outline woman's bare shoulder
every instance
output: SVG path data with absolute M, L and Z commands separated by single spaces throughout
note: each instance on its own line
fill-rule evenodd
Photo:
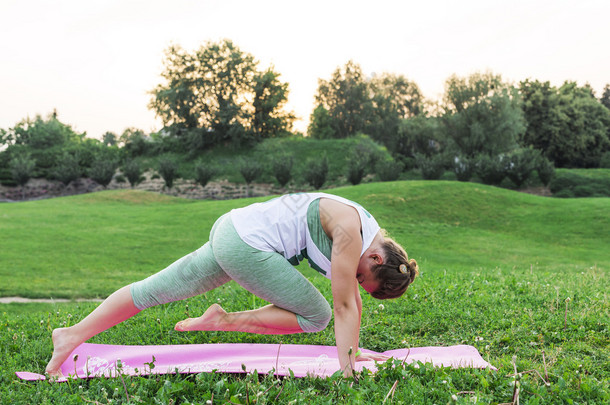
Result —
M 333 199 L 325 198 L 320 198 L 320 217 L 322 226 L 327 235 L 331 236 L 337 228 L 342 228 L 342 231 L 347 231 L 351 228 L 358 232 L 361 228 L 359 215 L 355 208 L 342 202 Z

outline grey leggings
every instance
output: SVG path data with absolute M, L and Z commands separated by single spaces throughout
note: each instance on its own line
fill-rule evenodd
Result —
M 281 308 L 296 314 L 298 323 L 304 332 L 315 332 L 323 330 L 329 323 L 332 313 L 329 304 L 319 291 L 296 269 L 281 255 L 275 252 L 264 252 L 251 247 L 240 238 L 234 227 L 229 214 L 226 214 L 217 220 L 211 231 L 209 241 L 194 252 L 178 260 L 163 270 L 141 281 L 132 284 L 130 290 L 135 306 L 141 310 L 150 307 L 195 296 L 215 288 L 232 280 L 257 296 Z

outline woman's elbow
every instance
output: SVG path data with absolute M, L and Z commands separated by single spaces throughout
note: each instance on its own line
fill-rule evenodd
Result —
M 356 302 L 350 302 L 334 303 L 334 313 L 336 318 L 344 316 L 353 316 L 354 314 L 358 315 L 358 308 Z

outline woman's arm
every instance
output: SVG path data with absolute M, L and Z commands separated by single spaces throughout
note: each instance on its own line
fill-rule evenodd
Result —
M 335 335 L 339 362 L 345 376 L 351 376 L 358 347 L 361 310 L 361 302 L 359 292 L 355 293 L 357 286 L 356 275 L 360 259 L 362 244 L 360 233 L 360 219 L 356 209 L 333 200 L 323 199 L 320 204 L 320 209 L 324 210 L 322 224 L 324 229 L 333 241 L 331 268 L 331 285 L 334 305 L 335 325 Z
M 359 288 L 359 284 L 357 280 L 355 282 L 354 280 L 355 297 L 358 310 L 359 318 L 361 321 L 362 313 L 362 301 Z

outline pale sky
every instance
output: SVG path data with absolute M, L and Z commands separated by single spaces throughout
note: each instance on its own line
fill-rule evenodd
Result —
M 361 65 L 365 74 L 389 72 L 403 75 L 418 84 L 425 97 L 436 100 L 442 95 L 445 81 L 452 73 L 465 76 L 478 71 L 491 71 L 514 83 L 529 78 L 561 85 L 566 79 L 591 84 L 599 97 L 606 83 L 610 83 L 610 0 L 506 0 L 501 2 L 492 0 L 346 1 L 228 0 L 0 0 L 0 128 L 8 129 L 25 117 L 46 116 L 56 108 L 60 120 L 97 139 L 108 130 L 120 135 L 126 127 L 135 127 L 150 132 L 161 128 L 161 123 L 147 107 L 150 100 L 148 92 L 161 82 L 163 51 L 172 43 L 191 51 L 208 41 L 232 40 L 240 49 L 253 55 L 262 69 L 272 65 L 289 87 L 289 107 L 300 119 L 294 126 L 304 132 L 313 107 L 318 78 L 328 79 L 336 68 L 351 60 Z

